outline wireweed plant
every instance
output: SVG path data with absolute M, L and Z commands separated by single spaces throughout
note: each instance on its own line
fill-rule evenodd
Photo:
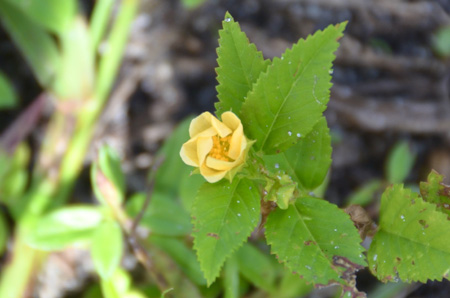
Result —
M 393 150 L 387 170 L 387 187 L 382 194 L 378 225 L 374 225 L 361 207 L 350 206 L 344 210 L 323 198 L 327 186 L 332 150 L 330 132 L 324 114 L 329 102 L 334 55 L 348 23 L 334 24 L 298 42 L 274 60 L 265 59 L 228 12 L 225 16 L 217 50 L 217 101 L 214 114 L 207 112 L 183 121 L 163 145 L 148 176 L 148 191 L 129 195 L 120 159 L 111 147 L 103 146 L 91 168 L 91 182 L 98 204 L 66 204 L 79 171 L 98 116 L 107 98 L 125 43 L 126 33 L 137 6 L 136 1 L 124 1 L 107 37 L 105 31 L 110 18 L 111 1 L 97 1 L 90 23 L 77 13 L 75 1 L 47 1 L 59 5 L 66 14 L 57 15 L 6 0 L 0 0 L 0 13 L 4 25 L 24 54 L 45 91 L 44 95 L 54 98 L 56 107 L 37 164 L 30 178 L 27 171 L 30 153 L 24 142 L 17 144 L 2 137 L 0 144 L 0 200 L 14 218 L 16 226 L 11 260 L 3 271 L 0 286 L 0 297 L 23 297 L 46 253 L 76 246 L 90 251 L 99 284 L 89 288 L 89 297 L 219 297 L 242 297 L 251 290 L 262 297 L 298 297 L 316 288 L 337 285 L 342 297 L 366 297 L 356 285 L 356 271 L 366 268 L 382 282 L 419 282 L 448 279 L 450 266 L 450 187 L 443 184 L 443 177 L 433 170 L 419 188 L 419 194 L 401 185 L 415 160 L 406 143 L 401 143 Z M 148 272 L 148 279 L 135 281 L 120 263 L 129 250 Z M 380 181 L 373 181 L 359 194 L 349 201 L 365 205 L 367 196 L 386 185 Z M 0 249 L 4 250 L 8 238 L 5 218 L 0 216 Z M 111 51 L 100 55 L 97 51 L 100 39 L 109 42 Z M 32 27 L 38 42 L 32 43 L 23 33 Z M 54 143 L 62 140 L 66 150 L 55 152 Z M 0 87 L 10 94 L 6 79 L 2 79 Z M 73 37 L 79 42 L 72 48 Z

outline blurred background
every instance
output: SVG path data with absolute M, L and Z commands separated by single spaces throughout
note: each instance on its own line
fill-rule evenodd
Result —
M 401 180 L 414 188 L 433 169 L 445 176 L 444 182 L 450 183 L 450 0 L 302 0 L 270 0 L 221 0 L 142 0 L 138 15 L 133 23 L 120 74 L 96 132 L 95 143 L 108 143 L 118 150 L 124 159 L 124 166 L 130 192 L 144 190 L 146 175 L 157 151 L 179 122 L 187 116 L 213 110 L 216 99 L 215 81 L 216 53 L 218 34 L 225 12 L 229 11 L 253 43 L 262 51 L 265 58 L 279 56 L 297 40 L 329 25 L 348 20 L 348 24 L 335 60 L 330 101 L 326 113 L 333 139 L 333 161 L 325 198 L 343 208 L 350 202 L 361 202 L 375 221 L 381 189 L 389 183 L 389 160 L 397 158 L 390 166 L 408 168 Z M 0 70 L 9 77 L 19 98 L 19 106 L 0 111 L 0 132 L 5 130 L 12 122 L 41 92 L 29 68 L 2 27 L 0 27 Z M 450 283 L 445 281 L 407 287 L 395 297 L 450 297 Z M 75 200 L 84 202 L 92 200 L 87 166 L 75 188 Z M 358 274 L 358 289 L 367 291 L 375 288 L 378 282 L 367 272 L 363 271 Z M 39 124 L 29 137 L 28 142 L 37 149 L 40 143 L 42 131 L 49 117 L 49 112 L 39 120 Z M 88 16 L 91 12 L 94 1 L 81 1 L 81 6 Z M 92 151 L 85 163 L 93 156 Z

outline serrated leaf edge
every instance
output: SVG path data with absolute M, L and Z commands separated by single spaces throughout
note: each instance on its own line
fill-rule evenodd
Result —
M 207 282 L 208 287 L 219 277 L 225 263 L 228 258 L 236 251 L 243 246 L 243 244 L 247 242 L 244 240 L 239 244 L 232 248 L 228 254 L 226 254 L 222 263 L 219 267 L 215 276 L 210 279 L 206 276 L 204 276 Z M 202 260 L 199 256 L 199 253 L 196 247 L 197 247 L 197 238 L 194 233 L 193 236 L 193 247 L 195 251 L 198 260 L 200 264 L 200 268 L 203 273 L 204 275 L 205 273 L 203 266 L 204 262 Z M 252 228 L 248 231 L 247 241 L 250 236 L 252 231 L 256 228 L 257 224 Z M 194 200 L 194 202 L 192 208 L 192 213 L 194 213 L 194 209 L 196 208 L 197 200 Z M 194 230 L 196 229 L 194 217 L 191 221 Z M 242 180 L 236 184 L 235 190 L 237 188 L 239 184 Z M 252 183 L 254 182 L 250 180 L 249 180 L 248 181 Z M 200 191 L 200 188 L 197 194 L 197 196 Z M 204 182 L 207 183 L 209 182 Z
M 274 57 L 272 63 L 267 67 L 266 71 L 262 73 L 256 81 L 252 88 L 248 93 L 247 98 L 249 98 L 255 91 L 255 85 L 258 85 L 262 79 L 268 76 L 270 71 L 280 63 L 279 61 L 282 61 L 286 55 L 291 53 L 293 50 L 293 48 L 305 43 L 309 40 L 315 36 L 323 36 L 326 29 L 334 26 L 338 31 L 340 26 L 344 26 L 338 37 L 338 39 L 342 37 L 347 21 L 334 25 L 329 26 L 323 30 L 316 31 L 313 35 L 309 34 L 305 39 L 301 38 L 298 42 L 292 45 L 291 48 L 287 48 L 280 58 L 278 57 Z M 263 151 L 262 150 L 270 133 L 265 135 L 264 131 L 260 130 L 265 136 L 264 140 L 260 146 L 259 151 Z M 331 63 L 335 60 L 336 57 L 335 52 L 339 46 L 338 43 L 336 50 L 331 54 L 332 58 Z M 279 112 L 285 104 L 286 100 L 284 100 L 274 119 L 277 119 Z M 328 95 L 330 94 L 330 90 L 333 84 L 331 82 L 331 77 L 330 79 L 328 91 Z M 322 104 L 324 108 L 322 112 L 326 110 L 328 101 Z M 276 121 L 277 120 L 273 120 L 270 126 L 270 131 Z M 242 106 L 243 110 L 247 102 L 247 99 Z M 289 95 L 292 90 L 292 85 L 288 94 Z M 299 75 L 296 81 L 301 77 Z M 260 129 L 260 127 L 256 125 L 257 128 Z M 286 95 L 285 99 L 288 97 Z M 327 40 L 322 41 L 326 42 Z

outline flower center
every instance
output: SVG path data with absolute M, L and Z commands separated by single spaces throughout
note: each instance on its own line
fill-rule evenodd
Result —
M 212 137 L 213 141 L 213 147 L 209 153 L 209 157 L 210 156 L 216 159 L 230 162 L 234 160 L 229 157 L 228 158 L 228 153 L 230 146 L 231 135 L 228 136 L 223 138 L 221 138 L 218 136 L 214 136 Z

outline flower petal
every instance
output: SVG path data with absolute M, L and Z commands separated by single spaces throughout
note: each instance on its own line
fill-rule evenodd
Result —
M 218 135 L 223 138 L 224 137 L 225 137 L 232 133 L 232 130 L 229 128 L 223 123 L 216 118 L 214 117 L 211 118 L 211 123 L 212 125 L 215 129 Z
M 198 166 L 203 164 L 205 160 L 206 156 L 207 156 L 213 147 L 213 141 L 211 137 L 199 137 L 197 143 L 197 148 Z
M 222 118 L 222 122 L 233 131 L 237 129 L 239 125 L 243 125 L 241 123 L 241 121 L 234 113 L 227 111 L 228 112 L 224 112 L 221 117 Z
M 234 167 L 236 165 L 236 161 L 231 162 L 217 159 L 210 156 L 209 155 L 206 159 L 206 166 L 214 170 L 222 171 L 226 170 L 227 171 Z
M 240 156 L 243 150 L 246 146 L 247 144 L 246 139 L 243 132 L 243 127 L 241 123 L 240 122 L 236 130 L 234 131 L 230 141 L 230 146 L 228 154 L 229 157 L 235 160 Z
M 189 134 L 191 138 L 195 137 L 198 134 L 212 127 L 211 123 L 211 119 L 215 117 L 209 112 L 205 112 L 200 115 L 192 120 L 189 129 Z
M 220 180 L 226 175 L 227 171 L 218 171 L 208 168 L 204 163 L 200 168 L 200 172 L 203 177 L 210 183 L 214 183 Z
M 195 138 L 190 140 L 183 144 L 180 151 L 180 155 L 184 163 L 191 166 L 197 167 L 200 165 L 198 161 L 197 148 L 197 138 Z

